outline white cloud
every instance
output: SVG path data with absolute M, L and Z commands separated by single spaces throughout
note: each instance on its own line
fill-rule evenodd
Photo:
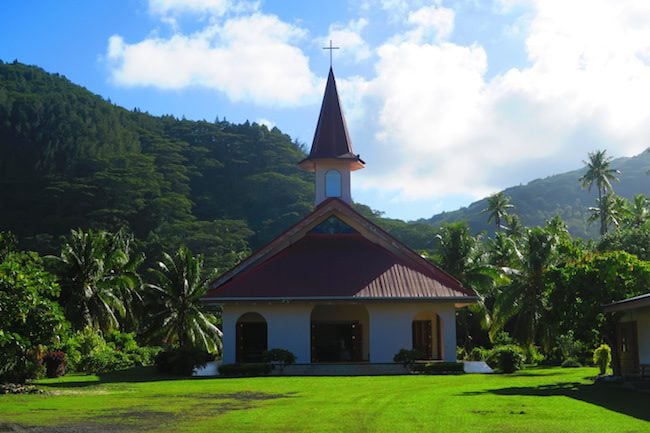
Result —
M 445 28 L 453 29 L 453 14 L 447 21 L 434 18 L 437 8 L 413 10 L 408 21 L 416 27 L 394 36 L 378 50 L 379 60 L 376 66 L 376 75 L 366 86 L 366 113 L 378 112 L 376 119 L 365 118 L 359 132 L 375 130 L 374 141 L 366 134 L 361 141 L 371 143 L 364 151 L 371 163 L 359 179 L 361 188 L 390 191 L 392 200 L 411 201 L 466 193 L 477 198 L 508 186 L 577 167 L 590 151 L 606 147 L 613 156 L 640 153 L 648 145 L 647 138 L 650 134 L 650 113 L 647 109 L 647 97 L 650 93 L 650 3 L 643 1 L 552 2 L 540 0 L 532 4 L 532 15 L 523 21 L 530 67 L 514 69 L 488 80 L 486 74 L 489 56 L 479 44 L 465 46 L 444 41 Z M 435 41 L 422 35 L 417 27 L 437 28 L 439 33 Z
M 217 15 L 223 15 L 233 3 L 229 0 L 149 0 L 149 8 L 150 12 L 157 15 L 166 16 L 171 14 L 186 13 L 193 13 Z
M 408 38 L 413 41 L 432 40 L 444 40 L 448 38 L 453 31 L 454 21 L 454 11 L 448 8 L 431 6 L 427 6 L 419 9 L 409 14 L 408 19 L 409 24 L 413 25 L 415 29 L 409 33 Z
M 341 47 L 340 54 L 343 57 L 352 57 L 356 63 L 368 59 L 371 55 L 371 51 L 361 35 L 361 33 L 368 23 L 363 17 L 357 20 L 353 20 L 344 25 L 340 23 L 335 23 L 330 26 L 328 36 L 322 39 L 323 46 L 328 46 L 329 41 L 333 41 L 333 44 Z M 338 56 L 338 51 L 336 55 Z
M 151 38 L 132 44 L 126 43 L 121 36 L 115 35 L 110 38 L 107 53 L 111 68 L 112 79 L 119 85 L 130 86 L 152 86 L 164 89 L 180 89 L 190 86 L 201 86 L 223 92 L 233 101 L 249 101 L 264 105 L 281 106 L 300 104 L 310 100 L 316 95 L 316 79 L 310 71 L 307 56 L 294 44 L 306 36 L 305 30 L 280 21 L 275 15 L 255 14 L 227 19 L 222 24 L 212 23 L 200 31 L 189 35 L 177 34 L 169 38 Z
M 268 119 L 264 118 L 260 118 L 256 120 L 256 123 L 266 126 L 269 130 L 273 129 L 276 125 L 274 122 Z

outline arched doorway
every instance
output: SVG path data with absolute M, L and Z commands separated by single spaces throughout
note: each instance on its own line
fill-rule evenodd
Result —
M 263 362 L 263 352 L 267 350 L 267 324 L 265 318 L 259 314 L 250 312 L 242 315 L 238 320 L 236 326 L 236 362 L 240 363 L 251 362 Z
M 328 362 L 367 362 L 369 355 L 369 340 L 368 336 L 369 322 L 367 310 L 363 305 L 333 305 L 316 305 L 313 309 L 311 315 L 311 362 L 315 363 Z
M 441 338 L 441 325 L 440 318 L 436 313 L 430 312 L 421 312 L 416 315 L 412 323 L 412 348 L 419 351 L 424 355 L 424 359 L 442 359 Z

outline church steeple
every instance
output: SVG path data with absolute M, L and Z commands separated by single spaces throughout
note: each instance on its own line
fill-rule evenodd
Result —
M 326 88 L 314 137 L 309 156 L 300 162 L 299 166 L 306 170 L 315 172 L 316 193 L 315 204 L 317 205 L 328 197 L 337 197 L 350 204 L 352 203 L 350 188 L 350 172 L 364 167 L 364 161 L 353 152 L 345 121 L 340 104 L 333 71 L 330 67 Z

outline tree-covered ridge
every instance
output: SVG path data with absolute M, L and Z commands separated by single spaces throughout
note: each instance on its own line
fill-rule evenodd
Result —
M 586 168 L 531 181 L 527 184 L 504 189 L 503 194 L 510 197 L 516 213 L 524 225 L 533 226 L 542 225 L 557 214 L 565 221 L 572 235 L 587 238 L 598 237 L 599 223 L 589 224 L 589 208 L 597 205 L 595 186 L 592 191 L 582 188 L 578 180 L 586 174 Z M 646 175 L 650 167 L 650 148 L 637 156 L 627 158 L 618 158 L 611 161 L 611 168 L 620 171 L 619 177 L 620 181 L 612 183 L 615 193 L 632 201 L 637 194 L 650 195 L 650 176 Z M 480 212 L 489 207 L 487 197 L 455 211 L 441 213 L 420 222 L 425 222 L 435 226 L 456 221 L 468 221 L 473 232 L 494 231 L 494 224 L 489 224 L 485 215 Z
M 194 251 L 204 253 L 209 266 L 227 267 L 254 248 L 265 242 L 307 213 L 312 207 L 313 186 L 309 174 L 299 170 L 296 163 L 305 156 L 302 147 L 276 128 L 269 130 L 264 126 L 248 122 L 238 125 L 223 121 L 190 121 L 169 116 L 155 117 L 137 110 L 131 111 L 118 107 L 57 74 L 49 74 L 39 68 L 14 62 L 0 66 L 0 228 L 14 232 L 24 248 L 47 253 L 56 252 L 59 237 L 78 227 L 113 230 L 124 229 L 133 234 L 152 257 L 164 249 L 172 250 L 184 243 Z M 212 257 L 222 257 L 218 263 Z

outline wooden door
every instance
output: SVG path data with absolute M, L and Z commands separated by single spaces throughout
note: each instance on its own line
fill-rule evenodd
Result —
M 432 322 L 429 320 L 416 320 L 412 322 L 413 349 L 420 351 L 425 357 L 425 359 L 432 359 Z
M 618 326 L 618 346 L 621 365 L 621 372 L 624 376 L 639 375 L 639 358 L 638 347 L 637 322 L 634 321 L 630 322 L 620 322 Z

